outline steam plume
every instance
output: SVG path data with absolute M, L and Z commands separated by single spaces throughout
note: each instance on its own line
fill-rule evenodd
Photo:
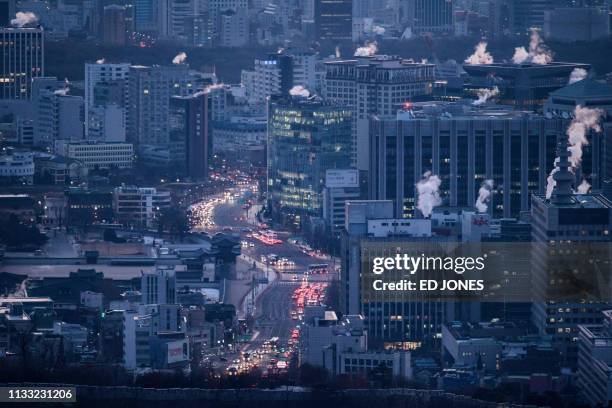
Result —
M 34 24 L 38 22 L 38 17 L 32 12 L 17 12 L 15 18 L 11 20 L 11 26 L 21 28 L 27 25 Z
M 492 190 L 494 186 L 494 180 L 488 179 L 483 182 L 479 190 L 479 196 L 476 201 L 475 206 L 479 213 L 483 213 L 487 212 L 488 207 L 488 203 L 490 200 L 492 194 Z
M 186 61 L 187 57 L 187 55 L 185 52 L 181 52 L 175 56 L 172 61 L 173 64 L 182 64 Z
M 341 53 L 340 48 L 341 47 L 337 46 L 335 48 L 335 55 L 337 59 L 341 58 Z
M 583 80 L 587 78 L 588 74 L 588 73 L 585 69 L 581 68 L 575 68 L 570 75 L 569 82 L 570 85 Z
M 572 172 L 581 165 L 583 153 L 583 147 L 589 144 L 586 136 L 589 131 L 601 132 L 600 121 L 604 112 L 600 109 L 593 109 L 580 106 L 576 106 L 574 113 L 574 117 L 566 132 L 568 139 L 570 155 L 569 159 Z M 547 182 L 546 197 L 550 198 L 555 185 L 555 182 L 552 176 L 558 171 L 557 169 L 558 157 L 555 161 L 555 166 L 548 177 Z
M 423 179 L 416 184 L 417 193 L 418 193 L 417 209 L 419 209 L 425 218 L 430 217 L 433 209 L 441 204 L 441 199 L 439 193 L 439 188 L 441 184 L 441 180 L 438 176 L 433 174 L 429 171 L 423 174 Z
M 578 188 L 576 192 L 578 194 L 588 194 L 591 188 L 591 186 L 587 181 L 583 179 L 582 183 L 578 186 Z
M 310 92 L 304 87 L 300 85 L 297 85 L 292 88 L 291 88 L 289 92 L 291 96 L 298 96 L 307 98 L 310 96 Z
M 545 65 L 553 61 L 552 53 L 544 43 L 536 29 L 532 29 L 530 39 L 529 50 L 527 50 L 523 47 L 519 47 L 515 48 L 515 53 L 513 57 L 513 62 L 516 64 L 522 64 L 526 62 L 541 65 Z
M 378 51 L 378 47 L 376 42 L 372 42 L 366 42 L 366 44 L 362 47 L 357 48 L 354 54 L 354 56 L 359 57 L 364 57 L 371 56 L 375 55 Z
M 493 64 L 494 60 L 491 54 L 487 50 L 487 42 L 479 42 L 475 48 L 475 52 L 466 59 L 465 63 L 472 65 L 484 65 Z
M 96 62 L 96 64 L 104 64 L 106 62 L 104 58 L 100 58 L 102 59 L 98 59 Z
M 375 25 L 373 26 L 372 27 L 372 32 L 377 35 L 384 35 L 386 31 L 387 30 L 383 27 L 381 26 Z
M 492 89 L 485 88 L 481 89 L 480 88 L 477 92 L 478 99 L 472 103 L 475 106 L 479 106 L 484 104 L 490 99 L 498 95 L 499 95 L 499 90 L 497 86 Z

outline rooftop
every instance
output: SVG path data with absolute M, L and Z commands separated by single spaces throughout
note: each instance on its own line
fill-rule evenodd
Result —
M 550 97 L 575 98 L 584 98 L 605 97 L 612 98 L 612 86 L 605 83 L 599 82 L 592 79 L 584 79 L 555 91 L 550 93 Z

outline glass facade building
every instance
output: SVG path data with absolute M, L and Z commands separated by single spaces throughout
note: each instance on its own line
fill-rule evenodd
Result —
M 326 170 L 348 168 L 350 164 L 352 109 L 301 98 L 273 98 L 269 103 L 268 146 L 268 204 L 275 221 L 288 225 L 299 225 L 305 216 L 321 216 Z

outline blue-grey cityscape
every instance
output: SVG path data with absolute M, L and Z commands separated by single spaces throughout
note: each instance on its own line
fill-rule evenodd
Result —
M 341 407 L 612 407 L 612 0 L 0 0 L 0 406 L 21 406 L 286 408 Z

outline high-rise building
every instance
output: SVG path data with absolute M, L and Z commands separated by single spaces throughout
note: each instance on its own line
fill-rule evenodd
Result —
M 56 141 L 61 140 L 73 142 L 79 142 L 83 140 L 84 134 L 84 102 L 82 96 L 66 95 L 60 91 L 55 91 L 43 90 L 34 102 L 35 108 L 34 144 L 43 147 L 52 147 Z
M 107 82 L 98 82 L 94 88 L 93 105 L 89 107 L 86 129 L 87 139 L 92 141 L 115 142 L 126 142 L 126 89 L 125 80 L 115 80 Z
M 352 165 L 362 171 L 367 171 L 369 159 L 368 152 L 369 119 L 371 115 L 386 115 L 393 114 L 406 103 L 412 101 L 430 97 L 432 93 L 432 85 L 434 78 L 434 65 L 416 63 L 396 57 L 380 55 L 371 57 L 362 57 L 349 60 L 338 60 L 325 63 L 326 73 L 323 94 L 324 98 L 335 102 L 343 106 L 351 107 L 354 111 L 354 121 L 352 155 L 353 160 Z
M 134 22 L 136 32 L 157 34 L 159 30 L 159 0 L 133 0 L 134 10 Z
M 350 109 L 303 98 L 272 98 L 269 105 L 268 146 L 268 204 L 275 219 L 287 225 L 300 226 L 302 221 L 308 216 L 322 217 L 322 199 L 326 170 L 335 168 L 340 169 L 349 167 L 350 158 L 351 122 L 352 113 Z
M 171 66 L 131 66 L 129 74 L 129 96 L 127 132 L 129 140 L 140 145 L 167 145 L 169 141 L 169 104 L 171 96 L 185 96 L 196 92 L 202 89 L 197 89 L 198 85 L 190 75 L 189 66 L 185 64 L 175 64 Z
M 453 0 L 403 0 L 401 5 L 403 19 L 416 33 L 429 32 L 439 33 L 442 32 L 452 32 L 454 28 L 453 25 Z
M 115 4 L 104 7 L 103 14 L 103 42 L 110 45 L 123 46 L 126 44 L 127 35 L 126 18 L 126 7 Z
M 245 87 L 248 100 L 253 103 L 262 103 L 270 96 L 279 96 L 288 95 L 290 89 L 294 86 L 293 62 L 293 58 L 287 55 L 274 53 L 269 55 L 266 59 L 258 59 L 254 61 L 254 70 L 251 71 L 243 70 L 241 76 L 241 82 Z
M 0 51 L 2 55 L 2 62 L 0 74 L 0 99 L 19 99 L 26 100 L 30 98 L 32 78 L 44 77 L 45 68 L 44 59 L 44 31 L 40 28 L 0 28 Z
M 323 41 L 327 40 L 336 41 L 352 40 L 352 0 L 315 0 L 314 13 L 316 36 L 319 40 Z
M 233 10 L 229 9 L 220 14 L 220 32 L 219 45 L 223 47 L 241 47 L 247 45 L 249 41 L 249 30 L 248 9 L 241 9 Z
M 123 106 L 122 120 L 112 124 L 113 127 L 119 124 L 123 129 L 123 140 L 116 141 L 124 141 L 125 137 L 126 115 L 125 110 L 127 94 L 127 81 L 129 74 L 130 64 L 126 63 L 105 63 L 103 60 L 98 63 L 85 63 L 85 117 L 86 123 L 85 132 L 89 139 L 90 128 L 97 129 L 96 123 L 101 123 L 109 113 L 98 109 L 96 117 L 89 112 L 94 106 L 103 107 L 111 105 L 116 105 Z M 116 87 L 122 88 L 123 98 L 122 102 L 116 91 L 109 90 Z M 103 88 L 107 92 L 113 95 L 110 99 L 102 97 L 104 93 Z M 98 98 L 96 103 L 96 89 L 101 83 L 106 85 L 98 89 Z M 94 140 L 99 140 L 99 136 L 93 135 Z
M 555 158 L 557 134 L 564 133 L 570 119 L 556 118 L 547 118 L 541 115 L 498 109 L 476 109 L 452 104 L 442 105 L 438 104 L 414 104 L 411 110 L 399 112 L 394 119 L 375 118 L 371 121 L 370 168 L 369 198 L 394 200 L 396 216 L 409 218 L 421 215 L 415 210 L 416 200 L 416 185 L 428 170 L 441 177 L 440 196 L 445 205 L 464 207 L 473 207 L 484 180 L 493 180 L 495 187 L 489 211 L 494 217 L 517 217 L 521 211 L 528 211 L 530 207 L 529 196 L 534 193 L 543 194 L 546 188 L 546 179 L 552 167 Z M 588 135 L 592 144 L 585 148 L 583 165 L 579 172 L 599 189 L 605 176 L 603 148 L 605 138 Z
M 11 21 L 15 15 L 15 6 L 16 0 L 0 0 L 0 27 L 8 27 Z
M 171 98 L 170 105 L 170 138 L 172 144 L 182 144 L 184 147 L 184 156 L 182 162 L 187 175 L 194 179 L 205 179 L 208 173 L 208 162 L 210 154 L 209 147 L 209 101 L 210 97 L 209 93 L 202 92 L 194 95 L 184 97 L 176 96 Z
M 541 28 L 544 26 L 544 15 L 546 11 L 551 9 L 551 0 L 514 0 L 512 4 L 513 10 L 514 34 L 521 34 L 525 33 L 530 29 L 534 27 Z
M 557 171 L 553 177 L 556 184 L 549 200 L 541 195 L 533 195 L 531 212 L 532 224 L 532 257 L 533 261 L 532 278 L 533 295 L 532 320 L 541 335 L 551 337 L 553 346 L 559 350 L 564 358 L 563 366 L 576 367 L 578 348 L 578 323 L 601 324 L 603 316 L 601 312 L 612 307 L 606 300 L 610 289 L 604 283 L 603 297 L 591 296 L 597 293 L 602 282 L 609 282 L 610 244 L 612 240 L 612 203 L 600 194 L 575 194 L 572 189 L 572 183 L 575 177 L 568 169 L 570 152 L 566 140 L 560 140 L 557 147 L 558 162 Z M 589 293 L 588 285 L 593 285 L 596 291 Z M 585 294 L 579 297 L 565 298 L 573 294 Z

